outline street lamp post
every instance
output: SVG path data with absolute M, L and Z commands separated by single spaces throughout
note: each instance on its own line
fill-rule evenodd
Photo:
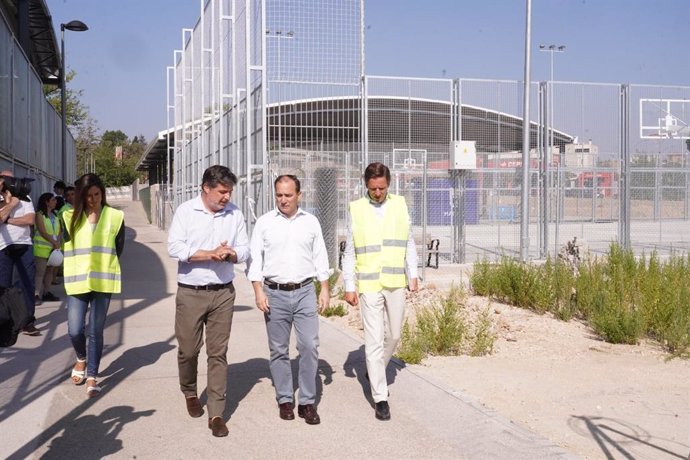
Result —
M 66 89 L 65 66 L 65 46 L 64 35 L 65 29 L 72 31 L 80 32 L 88 30 L 88 26 L 82 22 L 77 20 L 73 20 L 69 22 L 60 24 L 61 32 L 61 63 L 60 76 L 61 98 L 61 112 L 62 134 L 61 154 L 62 170 L 61 172 L 63 180 L 68 180 L 67 173 L 67 156 L 66 139 L 67 133 L 66 110 Z
M 549 116 L 549 133 L 547 151 L 545 155 L 546 166 L 545 164 L 547 187 L 547 192 L 550 188 L 550 178 L 549 166 L 553 159 L 554 133 L 553 122 L 554 118 L 553 111 L 554 90 L 553 89 L 554 67 L 554 53 L 564 53 L 567 46 L 550 44 L 551 45 L 539 44 L 539 51 L 550 53 L 550 75 L 548 88 Z M 556 207 L 554 245 L 555 252 L 558 252 L 560 209 L 560 196 L 558 192 L 556 195 Z M 560 190 L 560 167 L 561 161 L 559 152 L 559 159 L 557 176 L 556 180 L 557 190 Z M 548 217 L 548 210 L 544 208 L 544 211 Z

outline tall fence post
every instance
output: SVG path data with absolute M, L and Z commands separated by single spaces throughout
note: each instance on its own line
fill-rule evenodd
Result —
M 620 213 L 619 234 L 618 239 L 621 246 L 626 249 L 631 249 L 630 232 L 630 224 L 631 226 L 630 214 L 630 147 L 629 143 L 630 135 L 629 131 L 630 127 L 630 89 L 629 85 L 621 85 L 620 92 L 620 130 L 621 162 L 620 189 Z

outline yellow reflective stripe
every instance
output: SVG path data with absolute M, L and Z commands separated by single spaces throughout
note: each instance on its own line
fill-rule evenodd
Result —
M 120 281 L 121 277 L 119 273 L 96 272 L 95 272 L 93 271 L 89 273 L 89 278 L 100 279 L 109 280 Z
M 367 246 L 355 247 L 355 254 L 360 255 L 358 254 L 376 253 L 381 251 L 381 245 L 369 245 L 371 246 Z
M 407 240 L 391 239 L 384 239 L 382 245 L 388 247 L 407 247 Z
M 52 249 L 52 244 L 47 241 L 43 239 L 40 240 L 36 239 L 34 241 L 34 245 L 44 246 L 51 247 Z
M 69 276 L 65 276 L 63 281 L 67 284 L 68 283 L 73 283 L 87 280 L 87 275 L 85 274 L 81 274 L 79 275 Z
M 356 273 L 356 278 L 359 280 L 378 280 L 380 276 L 378 272 L 374 272 L 376 273 Z
M 397 275 L 404 275 L 405 273 L 405 268 L 397 267 L 382 267 L 381 272 L 382 274 Z
M 83 248 L 69 249 L 65 248 L 64 255 L 66 257 L 72 257 L 82 255 L 89 255 L 91 252 L 90 248 Z
M 91 249 L 92 252 L 114 255 L 116 254 L 116 252 L 115 248 L 112 248 L 104 246 L 93 246 Z

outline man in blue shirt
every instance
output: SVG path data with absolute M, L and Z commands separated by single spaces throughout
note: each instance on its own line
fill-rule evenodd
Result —
M 178 341 L 178 365 L 181 390 L 185 396 L 188 413 L 192 417 L 200 417 L 204 413 L 198 398 L 197 381 L 197 364 L 205 327 L 208 362 L 207 391 L 208 425 L 215 437 L 227 436 L 228 430 L 223 416 L 227 383 L 227 350 L 232 321 L 235 297 L 234 278 L 234 264 L 247 261 L 249 254 L 249 243 L 242 212 L 229 200 L 237 180 L 236 176 L 225 166 L 216 165 L 208 168 L 203 175 L 201 192 L 199 196 L 180 205 L 174 215 L 168 238 L 168 252 L 171 257 L 178 260 L 178 288 L 176 299 L 175 334 Z

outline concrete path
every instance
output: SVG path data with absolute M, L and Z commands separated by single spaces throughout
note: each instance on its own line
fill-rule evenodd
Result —
M 364 374 L 363 342 L 353 333 L 323 320 L 321 324 L 318 409 L 323 423 L 311 427 L 298 418 L 293 421 L 280 420 L 268 369 L 268 349 L 262 316 L 254 306 L 252 288 L 241 272 L 236 279 L 237 300 L 228 356 L 229 378 L 226 412 L 230 433 L 227 438 L 212 438 L 205 418 L 189 418 L 177 381 L 176 346 L 173 329 L 176 263 L 167 256 L 166 233 L 149 224 L 139 202 L 114 202 L 126 212 L 127 242 L 122 260 L 124 293 L 112 299 L 108 317 L 100 382 L 104 391 L 99 398 L 87 399 L 84 386 L 72 386 L 68 377 L 75 358 L 67 334 L 65 302 L 49 302 L 37 307 L 39 337 L 21 336 L 15 347 L 0 349 L 0 458 L 20 459 L 27 458 L 142 458 L 177 459 L 202 458 L 383 458 L 514 459 L 573 458 L 569 453 L 474 402 L 470 396 L 449 392 L 439 383 L 430 382 L 401 366 L 389 367 L 392 421 L 376 421 Z M 200 388 L 205 388 L 205 367 L 200 368 Z M 64 291 L 55 288 L 55 292 L 64 300 Z

